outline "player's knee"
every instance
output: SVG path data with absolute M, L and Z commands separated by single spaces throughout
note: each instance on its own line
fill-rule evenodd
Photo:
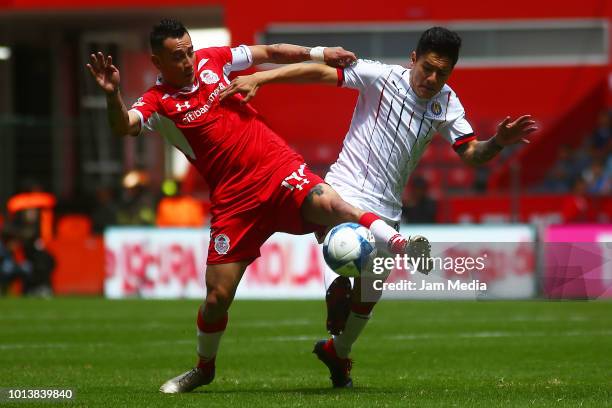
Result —
M 229 306 L 231 302 L 231 295 L 228 291 L 221 287 L 215 287 L 211 288 L 208 288 L 206 299 L 206 308 L 212 311 L 218 312 L 225 312 Z

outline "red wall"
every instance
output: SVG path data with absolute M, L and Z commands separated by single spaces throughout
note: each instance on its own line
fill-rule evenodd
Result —
M 456 69 L 449 83 L 458 94 L 466 110 L 468 118 L 482 138 L 487 138 L 495 132 L 496 123 L 506 115 L 517 116 L 523 114 L 533 114 L 544 129 L 558 119 L 560 113 L 566 112 L 596 86 L 606 80 L 608 71 L 606 67 L 549 68 L 521 68 Z M 312 150 L 313 142 L 332 144 L 337 147 L 347 131 L 357 95 L 356 91 L 334 89 L 333 87 L 300 85 L 272 85 L 259 91 L 254 104 L 274 129 L 297 146 Z
M 435 21 L 498 19 L 496 20 L 519 19 L 612 17 L 612 3 L 606 0 L 586 0 L 578 2 L 561 2 L 550 0 L 537 1 L 527 0 L 516 0 L 511 3 L 503 2 L 491 2 L 485 6 L 481 0 L 441 0 L 437 1 L 415 0 L 408 2 L 404 0 L 386 0 L 377 7 L 373 7 L 371 2 L 342 0 L 328 1 L 289 2 L 277 0 L 262 2 L 247 2 L 235 0 L 224 2 L 227 26 L 231 28 L 233 38 L 236 43 L 249 43 L 253 41 L 253 31 L 261 31 L 271 22 L 378 22 Z
M 419 0 L 408 3 L 402 0 L 384 1 L 384 7 L 356 6 L 354 2 L 340 0 L 332 2 L 293 2 L 289 8 L 284 1 L 267 2 L 265 14 L 261 12 L 261 3 L 226 2 L 226 19 L 234 44 L 254 42 L 256 33 L 264 31 L 270 23 L 347 22 L 408 22 L 431 21 L 442 24 L 454 20 L 499 20 L 524 19 L 598 18 L 612 19 L 612 2 L 599 0 L 560 3 L 551 1 L 516 0 L 510 7 L 507 3 L 490 4 L 483 8 L 482 2 L 473 0 L 428 2 Z M 480 139 L 488 138 L 494 133 L 497 123 L 507 115 L 515 116 L 528 113 L 536 118 L 542 131 L 532 136 L 536 139 L 546 139 L 546 143 L 537 143 L 540 147 L 560 138 L 558 132 L 566 128 L 558 125 L 558 121 L 596 87 L 606 86 L 611 66 L 584 66 L 570 67 L 488 68 L 457 68 L 449 83 L 457 92 Z M 329 161 L 335 158 L 349 124 L 356 96 L 354 92 L 317 86 L 298 86 L 275 85 L 262 90 L 253 103 L 267 119 L 270 125 L 293 144 L 310 161 Z M 555 160 L 556 149 L 546 148 L 527 156 L 523 163 L 524 184 L 533 184 L 541 178 L 550 164 Z M 594 125 L 594 117 L 588 116 L 580 124 L 564 135 L 563 139 L 581 138 Z M 494 187 L 506 187 L 508 168 L 502 166 L 496 171 Z M 591 104 L 592 109 L 597 110 L 606 106 L 606 96 Z M 612 93 L 607 89 L 607 100 L 612 102 Z M 412 50 L 408 44 L 405 56 Z M 531 145 L 522 149 L 529 150 Z
M 561 2 L 554 0 L 515 0 L 511 4 L 500 2 L 488 4 L 484 7 L 481 0 L 440 0 L 436 2 L 421 0 L 384 0 L 384 7 L 372 7 L 372 2 L 343 0 L 329 1 L 313 0 L 306 2 L 288 2 L 284 0 L 253 1 L 249 2 L 242 0 L 175 0 L 171 4 L 164 0 L 90 0 L 86 2 L 79 0 L 0 0 L 0 11 L 18 11 L 23 12 L 43 10 L 58 10 L 115 9 L 143 7 L 150 8 L 184 7 L 188 6 L 201 7 L 216 5 L 224 7 L 226 24 L 231 30 L 235 43 L 249 43 L 253 41 L 253 33 L 262 30 L 271 22 L 387 22 L 426 21 L 473 20 L 492 19 L 501 20 L 514 19 L 583 18 L 594 17 L 599 18 L 612 16 L 612 3 L 606 0 L 585 0 L 578 2 Z
M 0 0 L 0 9 L 4 9 L 8 11 L 16 11 L 23 12 L 45 10 L 51 10 L 55 11 L 64 10 L 108 9 L 116 8 L 157 7 L 167 7 L 171 5 L 166 1 L 158 0 L 91 0 L 85 2 L 81 0 L 61 0 L 57 1 L 39 0 Z M 221 0 L 216 1 L 212 0 L 180 0 L 172 3 L 172 6 L 189 6 L 200 7 L 208 5 L 220 5 L 225 3 Z
M 583 18 L 612 18 L 612 2 L 605 0 L 585 0 L 578 2 L 515 0 L 512 4 L 501 2 L 493 3 L 483 7 L 482 1 L 472 0 L 457 1 L 443 0 L 435 2 L 420 0 L 386 0 L 383 7 L 372 7 L 371 2 L 359 2 L 346 0 L 326 1 L 290 2 L 275 0 L 265 2 L 232 0 L 175 0 L 173 7 L 218 5 L 223 7 L 225 23 L 231 32 L 233 44 L 254 44 L 257 34 L 273 23 L 400 22 L 433 22 L 441 24 L 456 20 L 493 20 Z M 611 66 L 602 66 L 463 69 L 457 68 L 449 83 L 457 92 L 466 108 L 468 117 L 482 138 L 487 138 L 494 132 L 496 123 L 507 115 L 532 114 L 539 121 L 542 132 L 534 137 L 557 138 L 549 132 L 563 131 L 564 127 L 556 126 L 560 117 L 570 110 L 596 86 L 606 86 Z M 254 103 L 272 126 L 311 161 L 332 161 L 339 149 L 350 120 L 356 93 L 317 86 L 285 86 L 277 85 L 261 90 Z M 47 1 L 43 0 L 0 0 L 0 10 L 25 12 L 46 9 L 69 9 L 157 7 L 169 7 L 168 2 L 160 0 L 91 0 L 85 3 L 78 0 Z M 530 159 L 523 173 L 537 176 L 542 173 L 528 167 L 533 165 L 543 167 L 554 160 L 555 149 L 541 149 L 537 160 Z M 496 176 L 502 186 L 507 178 L 507 169 L 499 169 Z M 612 93 L 607 89 L 607 100 L 612 101 Z M 584 136 L 571 134 L 563 138 Z M 593 124 L 584 123 L 585 130 Z M 412 50 L 407 44 L 406 55 Z M 605 106 L 605 95 L 601 105 Z
M 543 222 L 548 223 L 608 223 L 612 221 L 612 198 L 601 196 L 575 196 L 567 194 L 529 194 L 522 195 L 515 203 L 509 195 L 497 195 L 493 194 L 486 196 L 460 197 L 450 197 L 442 203 L 437 215 L 438 222 L 445 223 L 454 223 L 469 222 L 473 223 L 494 222 L 498 223 L 502 222 L 539 223 Z M 587 204 L 582 211 L 576 208 L 576 200 L 582 200 Z M 517 213 L 517 220 L 511 220 L 514 209 Z

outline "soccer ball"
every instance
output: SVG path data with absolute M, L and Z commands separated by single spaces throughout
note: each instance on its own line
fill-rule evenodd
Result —
M 330 268 L 340 275 L 348 277 L 357 277 L 368 268 L 376 254 L 376 249 L 373 236 L 370 230 L 356 223 L 343 223 L 331 229 L 325 238 L 323 245 L 323 250 L 324 260 Z

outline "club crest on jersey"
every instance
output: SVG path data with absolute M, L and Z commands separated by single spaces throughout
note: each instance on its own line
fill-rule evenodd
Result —
M 220 80 L 219 79 L 218 75 L 214 72 L 210 70 L 205 70 L 200 73 L 200 80 L 206 84 L 212 84 L 216 83 Z
M 216 252 L 220 255 L 228 254 L 227 253 L 230 248 L 230 240 L 228 236 L 224 234 L 219 234 L 221 235 L 217 235 L 214 239 L 214 248 Z
M 177 111 L 180 112 L 184 109 L 187 110 L 191 107 L 188 101 L 183 104 L 177 103 L 176 106 Z
M 440 103 L 436 100 L 431 103 L 430 108 L 431 113 L 436 117 L 441 115 L 442 113 L 442 108 Z

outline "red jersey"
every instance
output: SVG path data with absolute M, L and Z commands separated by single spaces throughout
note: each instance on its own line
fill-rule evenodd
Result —
M 280 184 L 286 175 L 278 171 L 295 163 L 303 163 L 303 158 L 289 147 L 286 142 L 265 125 L 255 110 L 249 105 L 241 102 L 242 96 L 234 95 L 219 103 L 219 94 L 230 82 L 227 76 L 232 71 L 243 70 L 251 65 L 252 57 L 247 46 L 241 46 L 236 48 L 222 47 L 206 48 L 196 51 L 195 80 L 192 86 L 181 89 L 173 88 L 163 82 L 161 78 L 134 103 L 131 110 L 136 112 L 141 120 L 141 129 L 155 130 L 181 151 L 205 179 L 210 187 L 212 204 L 217 207 L 252 202 L 262 195 L 263 191 L 270 188 L 270 184 Z

